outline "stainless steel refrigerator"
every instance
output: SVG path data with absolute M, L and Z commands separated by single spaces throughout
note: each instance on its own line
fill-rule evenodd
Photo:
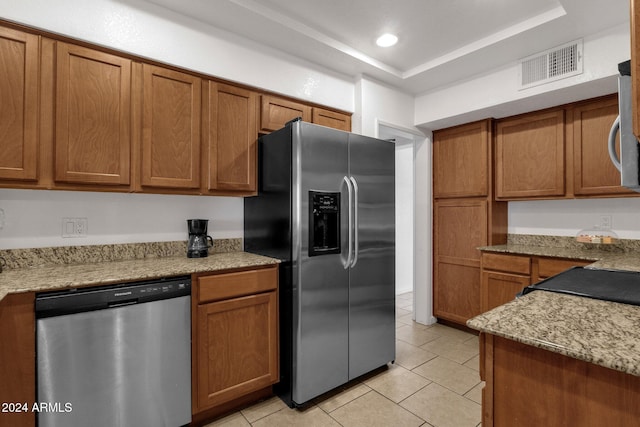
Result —
M 257 196 L 244 199 L 244 250 L 281 259 L 279 282 L 281 380 L 275 391 L 291 407 L 298 406 L 355 378 L 395 360 L 395 148 L 392 142 L 366 137 L 296 120 L 287 124 L 284 128 L 259 139 L 259 188 Z

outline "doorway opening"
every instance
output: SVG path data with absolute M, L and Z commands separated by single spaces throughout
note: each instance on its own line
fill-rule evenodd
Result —
M 407 129 L 378 121 L 377 125 L 378 139 L 394 140 L 396 145 L 395 155 L 396 167 L 396 295 L 413 292 L 413 308 L 414 320 L 424 324 L 432 323 L 432 298 L 430 274 L 431 268 L 431 261 L 430 256 L 422 260 L 425 245 L 429 245 L 431 237 L 430 212 L 425 219 L 419 208 L 422 204 L 424 186 L 430 199 L 430 188 L 429 181 L 425 181 L 423 185 L 417 187 L 416 164 L 425 147 L 429 147 L 428 140 L 425 136 L 412 129 Z M 428 163 L 430 166 L 430 156 L 427 156 Z M 419 217 L 421 222 L 416 222 Z M 421 261 L 416 263 L 416 258 Z

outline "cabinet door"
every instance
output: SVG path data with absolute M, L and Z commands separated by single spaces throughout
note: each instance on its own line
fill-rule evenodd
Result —
M 78 46 L 58 42 L 56 63 L 56 101 L 55 180 L 61 182 L 84 183 L 120 184 L 127 185 L 130 181 L 131 129 L 131 60 Z
M 483 270 L 481 280 L 481 293 L 482 297 L 481 304 L 481 311 L 484 312 L 501 305 L 514 300 L 517 293 L 530 284 L 530 277 L 521 275 L 494 272 Z
M 200 188 L 200 150 L 201 98 L 201 79 L 192 75 L 147 64 L 143 64 L 142 153 L 141 182 L 142 186 L 193 189 Z
M 256 122 L 257 94 L 251 91 L 232 86 L 209 81 L 207 83 L 205 105 L 203 113 L 204 119 L 204 129 L 207 152 L 205 170 L 208 170 L 206 190 L 227 190 L 247 192 L 255 192 L 256 187 L 257 126 Z
M 490 157 L 490 121 L 482 121 L 434 132 L 433 137 L 433 190 L 435 198 L 485 196 L 489 195 Z
M 564 134 L 564 109 L 556 111 L 537 113 L 499 121 L 496 127 L 496 198 L 505 200 L 509 199 L 551 197 L 560 197 L 565 194 L 564 185 L 564 155 L 565 151 Z
M 31 411 L 36 395 L 36 358 L 35 325 L 34 304 L 35 296 L 33 292 L 28 293 L 10 294 L 0 300 L 0 364 L 0 400 L 1 404 L 12 403 L 20 403 L 28 406 L 28 410 L 23 412 L 3 412 L 0 416 L 0 427 L 32 427 L 36 424 L 35 413 Z
M 311 122 L 312 116 L 311 107 L 303 104 L 271 96 L 263 95 L 262 101 L 260 127 L 260 131 L 266 133 L 280 129 L 288 122 L 294 118 L 301 117 L 303 121 Z
M 574 194 L 579 195 L 606 194 L 630 194 L 637 195 L 638 193 L 620 186 L 620 173 L 613 165 L 609 158 L 607 143 L 609 132 L 612 125 L 618 114 L 618 103 L 616 96 L 577 106 L 574 110 L 573 128 L 574 160 Z
M 0 133 L 1 137 L 0 148 L 0 179 L 32 181 L 37 180 L 38 108 L 38 67 L 39 59 L 38 36 L 4 28 L 0 28 L 0 102 Z
M 593 263 L 593 261 L 578 260 L 570 259 L 547 258 L 543 257 L 534 257 L 532 264 L 532 283 L 536 283 L 543 279 L 551 277 L 573 267 L 580 266 L 584 266 Z
M 315 107 L 314 107 L 312 111 L 312 123 L 341 130 L 349 132 L 351 131 L 351 116 L 346 114 L 339 113 Z
M 435 316 L 459 323 L 463 323 L 470 318 L 480 313 L 480 253 L 477 248 L 486 245 L 488 237 L 487 229 L 488 203 L 484 200 L 461 200 L 439 200 L 434 203 L 434 311 Z
M 276 291 L 200 305 L 197 309 L 197 405 L 200 410 L 219 405 L 268 386 L 278 381 L 277 297 Z

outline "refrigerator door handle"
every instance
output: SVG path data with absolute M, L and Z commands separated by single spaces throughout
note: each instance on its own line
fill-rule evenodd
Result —
M 359 242 L 358 233 L 359 225 L 358 210 L 359 200 L 358 185 L 356 180 L 354 177 L 350 177 L 353 186 L 354 192 L 354 199 L 353 203 L 354 213 L 353 229 L 354 243 L 353 259 L 351 267 L 355 267 L 358 260 L 359 246 Z
M 347 176 L 343 176 L 343 181 L 346 183 L 348 194 L 348 255 L 347 260 L 344 264 L 344 269 L 348 269 L 352 264 L 353 244 L 353 235 L 352 231 L 353 223 L 353 193 L 352 184 L 350 180 Z

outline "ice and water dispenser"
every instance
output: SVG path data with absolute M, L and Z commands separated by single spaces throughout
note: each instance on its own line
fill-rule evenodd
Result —
M 310 222 L 309 227 L 309 256 L 314 256 L 340 253 L 340 192 L 327 192 L 309 191 Z

